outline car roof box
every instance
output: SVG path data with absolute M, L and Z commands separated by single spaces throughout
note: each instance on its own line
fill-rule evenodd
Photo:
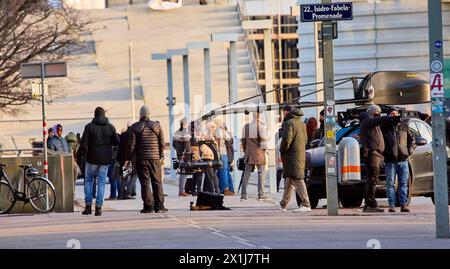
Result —
M 379 71 L 367 75 L 361 83 L 359 88 L 355 94 L 355 99 L 363 99 L 368 97 L 370 87 L 373 86 L 374 92 L 373 103 L 381 105 L 401 105 L 425 103 L 430 102 L 430 90 L 429 79 L 423 74 L 419 72 L 409 71 Z

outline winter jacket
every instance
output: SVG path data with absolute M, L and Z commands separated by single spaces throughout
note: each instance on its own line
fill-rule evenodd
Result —
M 307 137 L 306 125 L 302 122 L 301 117 L 304 113 L 299 109 L 293 108 L 284 120 L 282 130 L 283 128 L 283 134 L 280 149 L 283 166 L 283 178 L 304 179 L 305 177 L 306 149 Z
M 145 117 L 142 117 L 140 121 L 135 123 L 132 125 L 130 135 L 128 160 L 130 160 L 131 156 L 135 155 L 137 160 L 159 160 L 164 159 L 164 150 L 165 146 L 163 130 L 158 122 L 152 121 Z
M 178 160 L 179 158 L 180 160 L 182 156 L 185 151 L 187 151 L 186 152 L 190 150 L 190 141 L 191 137 L 190 133 L 188 129 L 184 129 L 180 130 L 180 129 L 175 132 L 175 133 L 173 137 L 173 147 L 175 148 Z
M 375 157 L 382 158 L 382 154 L 385 149 L 385 145 L 383 135 L 379 126 L 388 122 L 390 117 L 386 116 L 375 117 L 366 112 L 365 112 L 360 115 L 360 140 L 364 147 L 364 156 L 373 158 Z
M 110 165 L 112 158 L 112 146 L 119 145 L 119 138 L 113 125 L 109 123 L 108 118 L 102 115 L 99 115 L 92 120 L 92 122 L 86 125 L 82 136 L 80 148 L 82 152 L 86 157 L 86 161 L 91 164 L 102 165 Z
M 247 164 L 258 165 L 262 165 L 266 164 L 266 157 L 265 150 L 267 150 L 267 140 L 268 142 L 267 134 L 267 130 L 265 126 L 259 122 L 255 121 L 248 123 L 243 127 L 242 133 L 242 137 L 241 142 L 244 153 L 244 162 Z
M 408 127 L 407 124 L 398 123 L 400 124 L 384 123 L 380 128 L 384 137 L 385 149 L 383 153 L 385 163 L 386 162 L 399 162 L 407 160 L 409 156 L 413 154 L 415 147 L 415 140 Z
M 55 135 L 48 140 L 47 148 L 54 151 L 60 152 L 71 153 L 71 150 L 65 138 L 63 137 L 59 137 L 56 135 Z

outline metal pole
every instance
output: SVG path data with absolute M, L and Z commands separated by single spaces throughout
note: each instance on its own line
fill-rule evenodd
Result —
M 133 62 L 132 55 L 133 57 L 132 50 L 132 42 L 130 42 L 129 45 L 129 83 L 130 87 L 131 103 L 131 117 L 133 122 L 136 118 L 135 97 L 134 76 L 133 71 Z
M 173 59 L 169 58 L 165 61 L 167 61 L 167 69 L 168 91 L 168 96 L 169 118 L 169 126 L 170 148 L 170 153 L 171 159 L 172 159 L 176 157 L 175 150 L 173 146 L 174 123 L 173 102 L 173 86 L 172 65 L 172 60 Z M 175 171 L 172 167 L 172 165 L 170 165 L 171 169 L 171 177 L 175 177 Z
M 229 79 L 230 83 L 230 93 L 229 102 L 236 102 L 238 99 L 238 76 L 237 65 L 238 67 L 237 60 L 237 41 L 230 41 L 230 47 L 229 51 L 230 55 L 229 60 L 230 58 L 230 73 L 229 71 L 230 77 Z M 233 134 L 236 139 L 239 137 L 239 120 L 236 114 L 232 116 L 233 122 Z M 233 178 L 237 179 L 237 161 L 239 157 L 239 153 L 237 150 L 234 154 L 234 160 L 236 160 L 233 165 Z M 236 188 L 236 179 L 234 182 Z
M 208 106 L 210 106 L 212 102 L 211 75 L 210 56 L 210 49 L 205 47 L 204 52 L 204 65 L 205 93 L 205 106 L 206 112 L 209 112 L 211 108 Z
M 263 30 L 264 36 L 264 58 L 265 80 L 265 92 L 271 92 L 265 95 L 266 99 L 265 101 L 267 104 L 271 104 L 275 103 L 273 89 L 273 65 L 272 42 L 272 28 Z M 269 143 L 270 146 L 268 150 L 268 164 L 266 167 L 266 172 L 268 172 L 269 185 L 269 189 L 270 193 L 276 193 L 276 174 L 275 167 L 276 163 L 275 150 L 275 141 L 271 140 Z M 268 122 L 270 129 L 273 130 L 276 126 L 273 126 L 274 121 L 270 118 Z M 271 114 L 271 116 L 275 116 L 273 112 L 266 112 Z
M 336 135 L 335 127 L 336 123 L 335 102 L 334 75 L 333 37 L 333 29 L 331 21 L 326 21 L 322 23 L 323 27 L 322 31 L 323 35 L 323 46 L 324 50 L 323 61 L 324 89 L 324 101 L 325 123 L 325 154 L 326 182 L 327 204 L 327 211 L 328 215 L 338 215 L 338 200 L 337 179 L 336 156 L 336 142 L 335 133 Z M 331 0 L 322 0 L 322 3 L 331 3 Z
M 440 0 L 428 0 L 429 39 L 431 76 L 430 75 L 432 116 L 432 134 L 433 138 L 432 142 L 433 154 L 433 172 L 435 211 L 436 231 L 436 238 L 446 238 L 450 237 L 449 220 L 448 195 L 447 163 L 446 142 L 444 107 L 445 98 L 444 95 L 443 59 L 442 30 L 442 9 Z
M 190 121 L 190 98 L 189 79 L 189 66 L 188 55 L 186 54 L 187 55 L 183 55 L 183 77 L 184 97 L 184 107 L 185 105 L 184 112 L 185 116 L 188 120 L 189 123 Z
M 48 160 L 47 139 L 47 135 L 45 107 L 45 64 L 42 60 L 41 65 L 41 93 L 42 99 L 41 97 L 42 103 L 42 116 L 43 136 L 43 144 L 44 150 L 43 148 L 44 156 L 44 175 L 47 179 L 48 177 Z

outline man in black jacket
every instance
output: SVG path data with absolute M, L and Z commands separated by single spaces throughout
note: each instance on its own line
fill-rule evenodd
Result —
M 365 168 L 367 177 L 365 191 L 365 203 L 364 212 L 384 212 L 384 209 L 379 208 L 376 199 L 376 186 L 379 179 L 380 167 L 383 157 L 382 153 L 385 151 L 385 145 L 383 135 L 379 126 L 389 121 L 389 116 L 380 117 L 381 109 L 378 105 L 372 105 L 367 108 L 367 112 L 360 114 L 360 138 L 364 148 Z
M 126 167 L 131 156 L 135 155 L 136 159 L 136 167 L 139 180 L 141 184 L 141 193 L 143 201 L 143 209 L 140 213 L 151 213 L 154 211 L 157 213 L 163 213 L 168 211 L 164 206 L 164 199 L 161 169 L 161 163 L 164 159 L 164 138 L 163 131 L 159 123 L 149 119 L 150 115 L 150 109 L 145 105 L 140 108 L 140 121 L 133 124 L 131 128 L 128 160 L 125 165 Z M 151 183 L 152 188 L 149 187 Z
M 413 154 L 415 146 L 414 136 L 410 133 L 409 128 L 406 124 L 402 124 L 399 119 L 398 121 L 386 123 L 381 126 L 381 130 L 383 134 L 385 145 L 385 149 L 383 154 L 385 163 L 386 183 L 386 189 L 389 205 L 389 212 L 395 212 L 397 192 L 399 197 L 399 201 L 401 208 L 401 212 L 411 212 L 407 207 L 408 203 L 408 189 L 409 167 L 407 159 Z M 388 112 L 391 117 L 397 118 L 399 115 L 397 108 L 391 108 Z M 398 189 L 396 193 L 395 189 L 395 178 L 396 174 L 398 181 Z
M 81 213 L 84 215 L 92 214 L 93 186 L 94 178 L 98 177 L 95 213 L 96 216 L 101 216 L 102 212 L 101 209 L 103 202 L 107 172 L 112 159 L 112 146 L 119 145 L 119 138 L 113 125 L 109 123 L 108 119 L 105 115 L 105 110 L 101 107 L 97 107 L 95 110 L 95 116 L 91 123 L 87 124 L 84 130 L 80 146 L 81 153 L 86 157 L 85 170 L 85 184 L 84 188 L 86 209 Z

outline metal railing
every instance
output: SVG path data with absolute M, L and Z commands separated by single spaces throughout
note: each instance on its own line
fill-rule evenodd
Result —
M 251 65 L 252 74 L 254 79 L 258 94 L 261 94 L 262 92 L 261 88 L 258 82 L 259 77 L 258 75 L 260 71 L 257 63 L 261 62 L 261 58 L 257 49 L 257 46 L 255 40 L 250 40 L 248 36 L 248 31 L 244 30 L 243 31 L 244 35 L 244 39 L 247 50 L 249 54 Z M 243 21 L 247 19 L 248 18 L 244 15 L 245 13 L 245 8 L 244 1 L 246 0 L 238 0 L 237 8 L 241 25 Z M 261 103 L 265 102 L 262 96 L 263 95 L 259 96 L 259 102 Z

